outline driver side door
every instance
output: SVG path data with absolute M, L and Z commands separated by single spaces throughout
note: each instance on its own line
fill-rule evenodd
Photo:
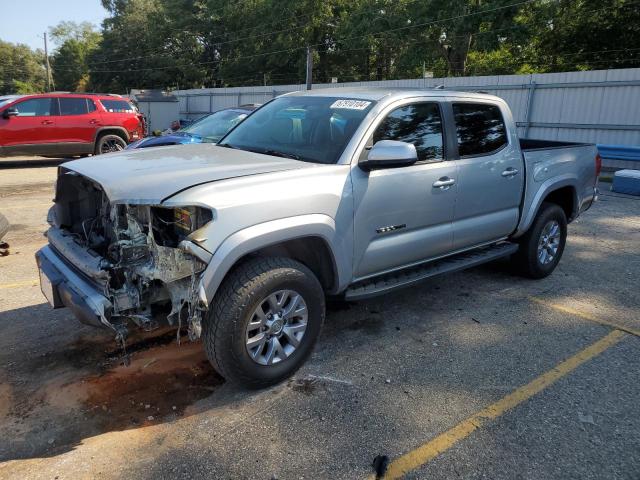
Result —
M 451 251 L 453 243 L 452 225 L 457 191 L 455 161 L 447 161 L 442 109 L 438 101 L 418 101 L 414 99 L 392 107 L 382 117 L 368 141 L 361 157 L 365 157 L 372 146 L 380 140 L 395 140 L 411 143 L 417 148 L 418 162 L 410 166 L 375 170 L 368 172 L 356 167 L 351 170 L 354 192 L 354 233 L 355 237 L 354 256 L 354 279 L 357 280 L 441 256 Z
M 0 118 L 1 141 L 5 155 L 18 154 L 31 154 L 48 153 L 47 146 L 56 140 L 53 136 L 55 121 L 54 105 L 51 98 L 45 97 L 38 97 L 23 100 L 13 104 L 9 108 L 14 108 L 18 111 L 18 115 L 8 118 Z

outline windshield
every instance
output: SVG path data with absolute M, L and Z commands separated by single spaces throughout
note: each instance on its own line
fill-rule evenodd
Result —
M 337 162 L 345 147 L 369 110 L 373 107 L 375 102 L 331 97 L 297 96 L 286 96 L 275 99 L 258 110 L 223 139 L 220 145 L 224 146 L 316 163 L 333 164 Z
M 0 97 L 0 107 L 1 107 L 21 97 L 17 96 L 11 96 L 9 97 Z
M 247 117 L 248 113 L 230 110 L 224 110 L 206 116 L 181 130 L 179 131 L 202 137 L 205 142 L 210 142 L 217 143 L 228 131 Z

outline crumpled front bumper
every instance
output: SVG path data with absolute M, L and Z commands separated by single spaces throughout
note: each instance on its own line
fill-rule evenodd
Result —
M 36 260 L 39 270 L 41 290 L 53 308 L 68 307 L 82 323 L 93 326 L 115 329 L 109 320 L 112 312 L 112 304 L 97 287 L 71 268 L 51 246 L 47 245 L 36 253 Z

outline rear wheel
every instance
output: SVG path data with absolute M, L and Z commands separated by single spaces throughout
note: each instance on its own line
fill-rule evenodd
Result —
M 520 240 L 520 248 L 515 257 L 516 265 L 520 273 L 531 278 L 539 279 L 550 275 L 558 264 L 563 253 L 567 235 L 567 222 L 565 213 L 562 208 L 555 204 L 543 203 L 538 214 L 531 227 Z
M 125 149 L 128 143 L 121 137 L 117 135 L 113 134 L 107 134 L 100 137 L 96 143 L 95 150 L 95 155 L 121 151 Z
M 317 278 L 306 266 L 287 258 L 255 258 L 244 263 L 229 275 L 217 294 L 208 317 L 203 324 L 203 341 L 208 358 L 216 370 L 229 381 L 250 388 L 261 388 L 277 383 L 293 374 L 310 355 L 319 335 L 325 314 L 324 292 Z

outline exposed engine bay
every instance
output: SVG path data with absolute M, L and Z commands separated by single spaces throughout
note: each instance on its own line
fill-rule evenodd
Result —
M 190 236 L 212 220 L 212 211 L 196 206 L 174 207 L 128 203 L 112 204 L 98 184 L 75 172 L 61 167 L 57 181 L 55 203 L 49 214 L 48 221 L 51 226 L 47 234 L 50 244 L 72 267 L 95 285 L 109 301 L 110 307 L 101 322 L 115 330 L 117 339 L 124 344 L 128 326 L 131 322 L 148 331 L 158 328 L 164 319 L 170 324 L 178 327 L 178 339 L 181 325 L 187 324 L 190 339 L 200 338 L 202 314 L 208 308 L 198 290 L 200 275 L 207 265 L 198 255 Z

